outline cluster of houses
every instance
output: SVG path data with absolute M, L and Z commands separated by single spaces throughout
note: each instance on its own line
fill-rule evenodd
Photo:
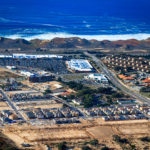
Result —
M 59 108 L 43 109 L 39 108 L 30 110 L 26 110 L 25 112 L 27 119 L 47 119 L 62 118 L 68 118 L 77 117 L 81 116 L 80 112 L 78 110 L 74 110 L 68 107 L 64 107 L 66 108 Z
M 134 84 L 137 84 L 138 82 L 138 85 L 143 86 L 150 86 L 150 75 L 149 74 L 146 76 L 141 76 L 141 78 L 139 74 L 141 74 L 139 73 L 137 74 L 131 74 L 130 76 L 122 74 L 118 75 L 118 77 L 126 83 L 128 82 L 132 83 L 131 82 Z
M 149 73 L 150 71 L 150 60 L 146 59 L 142 57 L 132 57 L 128 56 L 124 57 L 118 56 L 106 56 L 104 60 L 105 64 L 109 67 L 111 68 L 118 67 L 118 66 L 124 68 L 122 69 L 126 72 L 128 72 L 128 71 L 129 66 L 132 70 L 138 71 L 145 72 Z
M 150 78 L 147 78 L 143 80 L 142 79 L 142 83 L 147 86 L 150 86 Z
M 127 76 L 123 74 L 120 74 L 117 76 L 125 82 L 132 82 L 136 79 L 135 78 L 131 76 Z
M 13 78 L 11 79 L 5 83 L 1 84 L 1 88 L 5 91 L 19 91 L 25 86 L 21 84 L 14 79 Z
M 101 116 L 103 120 L 107 121 L 120 120 L 126 120 L 143 119 L 148 119 L 148 118 L 150 115 L 150 107 L 146 105 L 141 106 L 141 105 L 118 105 L 114 106 L 103 107 L 87 109 L 83 109 L 81 110 L 89 116 Z
M 0 112 L 0 121 L 3 123 L 13 123 L 17 120 L 19 119 L 17 115 L 12 112 L 14 111 L 8 110 L 3 110 L 1 111 Z
M 15 102 L 19 101 L 17 102 L 22 101 L 29 101 L 44 100 L 49 99 L 52 97 L 49 95 L 45 95 L 33 93 L 34 94 L 30 93 L 17 93 L 15 94 L 9 94 L 9 96 L 12 100 L 13 101 L 17 101 Z

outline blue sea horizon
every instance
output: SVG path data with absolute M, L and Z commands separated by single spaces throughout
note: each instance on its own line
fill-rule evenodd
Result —
M 23 38 L 28 40 L 35 39 L 42 39 L 49 40 L 56 37 L 68 38 L 71 37 L 78 37 L 87 39 L 106 40 L 121 40 L 134 39 L 141 40 L 146 39 L 150 37 L 150 17 L 148 16 L 150 3 L 148 0 L 129 0 L 119 0 L 115 1 L 115 0 L 102 1 L 100 2 L 97 0 L 94 1 L 88 0 L 87 1 L 83 0 L 82 1 L 76 0 L 76 2 L 67 0 L 62 1 L 60 0 L 46 0 L 43 2 L 39 0 L 36 1 L 32 0 L 21 0 L 23 1 L 15 0 L 13 1 L 9 0 L 5 1 L 0 0 L 0 36 L 6 37 L 14 39 L 19 38 Z

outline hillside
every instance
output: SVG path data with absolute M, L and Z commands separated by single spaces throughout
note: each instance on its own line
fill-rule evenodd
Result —
M 51 40 L 42 40 L 36 39 L 29 41 L 22 39 L 12 39 L 0 37 L 0 49 L 20 49 L 25 50 L 30 49 L 47 48 L 49 49 L 54 48 L 52 49 L 59 48 L 98 48 L 102 48 L 117 49 L 121 49 L 130 50 L 137 49 L 150 50 L 150 38 L 146 40 L 139 41 L 134 39 L 128 40 L 110 41 L 106 40 L 102 41 L 92 40 L 81 39 L 76 37 L 72 38 L 55 38 Z

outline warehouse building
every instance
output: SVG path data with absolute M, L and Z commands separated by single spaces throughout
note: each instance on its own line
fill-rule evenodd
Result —
M 16 66 L 6 66 L 7 69 L 14 70 L 16 69 Z
M 93 69 L 92 65 L 90 64 L 88 60 L 78 59 L 72 59 L 69 61 L 67 61 L 68 69 L 74 72 L 91 72 Z
M 29 77 L 34 76 L 34 74 L 30 72 L 25 70 L 21 70 L 20 73 L 25 76 Z
M 31 72 L 23 70 L 19 72 L 21 73 L 21 74 L 27 77 L 28 77 L 30 82 L 44 82 L 51 81 L 56 77 L 52 74 L 48 73 L 44 71 L 37 72 L 33 73 L 35 72 Z
M 32 59 L 45 58 L 55 58 L 62 59 L 63 57 L 64 56 L 52 55 L 40 55 L 26 54 L 16 54 L 18 53 L 12 55 L 14 56 L 11 57 L 19 59 L 25 58 L 28 59 Z
M 27 59 L 31 59 L 46 58 L 54 58 L 61 59 L 64 57 L 62 56 L 57 55 L 53 55 L 51 54 L 52 55 L 49 54 L 45 55 L 47 54 L 43 55 L 29 54 L 22 53 L 24 54 L 19 53 L 15 53 L 11 55 L 0 55 L 0 58 L 10 58 L 21 59 L 26 58 Z

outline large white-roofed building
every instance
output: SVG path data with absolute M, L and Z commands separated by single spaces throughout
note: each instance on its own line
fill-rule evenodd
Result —
M 108 84 L 108 80 L 104 74 L 90 74 L 87 76 L 85 76 L 85 78 L 95 80 L 99 82 L 104 84 Z
M 46 54 L 40 55 L 36 54 L 38 55 L 34 54 L 23 54 L 15 53 L 14 55 L 13 53 L 13 58 L 21 59 L 24 58 L 31 59 L 44 58 L 56 58 L 61 59 L 64 57 L 62 56 L 56 55 Z
M 88 60 L 80 59 L 72 59 L 69 61 L 67 61 L 68 67 L 70 70 L 77 72 L 91 72 L 93 69 L 92 65 L 90 64 Z
M 10 55 L 0 55 L 0 58 L 12 58 L 12 56 Z
M 34 76 L 34 74 L 28 71 L 22 70 L 20 72 L 21 74 L 26 76 L 29 77 Z

